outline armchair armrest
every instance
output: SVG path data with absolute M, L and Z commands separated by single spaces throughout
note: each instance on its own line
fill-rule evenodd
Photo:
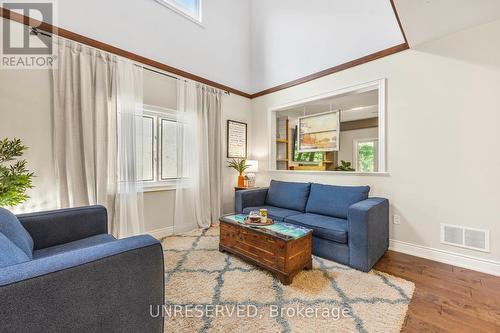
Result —
M 137 236 L 78 250 L 68 252 L 7 267 L 0 271 L 0 294 L 2 331 L 9 332 L 29 331 L 33 332 L 42 330 L 50 332 L 75 331 L 131 331 L 163 332 L 163 317 L 152 318 L 149 307 L 163 304 L 164 297 L 163 252 L 160 243 L 150 236 Z
M 99 234 L 106 234 L 108 230 L 107 221 L 107 212 L 105 207 L 101 206 L 87 206 L 85 207 L 80 207 L 17 215 L 18 218 L 24 227 L 32 237 L 34 242 L 34 250 L 66 243 Z
M 352 267 L 365 271 L 369 271 L 385 252 L 388 248 L 389 244 L 389 200 L 382 198 L 369 198 L 369 199 L 361 201 L 349 207 L 348 214 L 348 240 L 350 252 L 349 258 L 349 262 Z
M 235 192 L 235 213 L 242 213 L 243 209 L 247 207 L 261 206 L 264 205 L 268 190 L 268 188 L 258 188 L 260 189 L 241 190 Z

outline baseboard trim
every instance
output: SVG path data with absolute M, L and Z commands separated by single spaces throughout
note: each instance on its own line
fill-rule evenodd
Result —
M 173 235 L 173 226 L 169 226 L 171 227 L 168 227 L 157 229 L 150 231 L 145 232 L 150 235 L 159 240 L 160 240 L 165 237 L 172 235 Z
M 389 249 L 394 251 L 428 259 L 456 266 L 481 272 L 498 276 L 500 276 L 500 262 L 475 257 L 457 253 L 409 243 L 397 240 L 390 240 L 390 244 Z
M 500 262 L 475 257 L 443 250 L 410 243 L 397 240 L 390 240 L 390 244 L 389 249 L 396 252 L 399 252 L 440 262 L 493 275 L 500 276 Z M 167 227 L 146 232 L 158 240 L 168 236 L 173 235 L 173 226 Z

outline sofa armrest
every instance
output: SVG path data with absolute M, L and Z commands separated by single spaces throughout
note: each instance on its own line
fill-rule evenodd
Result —
M 106 207 L 101 206 L 88 206 L 84 207 L 61 209 L 57 210 L 16 215 L 24 227 L 33 238 L 35 250 L 66 243 L 77 240 L 100 234 L 106 234 L 108 231 Z
M 361 201 L 351 206 L 348 211 L 348 241 L 350 254 L 349 259 L 350 266 L 365 271 L 369 271 L 373 266 L 382 256 L 388 248 L 389 244 L 389 200 L 382 198 L 369 198 L 369 199 Z
M 247 207 L 261 206 L 264 205 L 268 190 L 268 188 L 258 188 L 260 189 L 241 190 L 235 192 L 235 213 L 242 213 L 243 209 Z
M 163 250 L 160 243 L 150 236 L 137 236 L 78 250 L 68 252 L 7 267 L 0 271 L 0 321 L 2 325 L 2 332 L 37 332 L 42 330 L 47 332 L 84 331 L 163 332 L 163 317 L 152 318 L 149 307 L 163 304 L 164 296 Z

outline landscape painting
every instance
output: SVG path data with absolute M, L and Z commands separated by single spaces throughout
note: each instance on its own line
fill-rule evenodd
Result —
M 307 116 L 299 118 L 298 130 L 299 132 L 298 152 L 335 151 L 339 151 L 339 146 L 338 137 L 340 124 L 339 121 L 339 111 L 330 111 L 330 112 Z

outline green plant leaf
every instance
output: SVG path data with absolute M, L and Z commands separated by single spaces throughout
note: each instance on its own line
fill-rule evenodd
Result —
M 250 167 L 249 165 L 246 165 L 246 159 L 236 159 L 234 158 L 229 161 L 228 162 L 227 167 L 235 169 L 239 174 L 242 174 L 246 169 Z
M 14 139 L 10 140 L 6 138 L 0 141 L 0 206 L 13 207 L 27 200 L 29 197 L 26 193 L 27 190 L 33 188 L 32 179 L 34 177 L 33 173 L 27 170 L 27 162 L 24 160 L 20 160 L 17 158 L 21 157 L 28 148 L 22 144 L 21 139 Z

